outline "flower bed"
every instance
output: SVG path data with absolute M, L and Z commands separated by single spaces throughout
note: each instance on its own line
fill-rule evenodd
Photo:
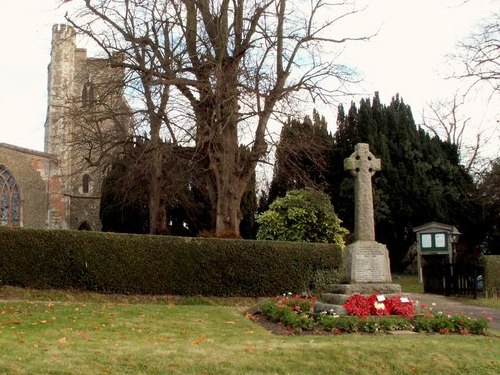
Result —
M 312 333 L 316 334 L 369 333 L 401 331 L 467 334 L 486 334 L 490 318 L 485 315 L 475 318 L 459 313 L 448 314 L 430 309 L 415 310 L 413 302 L 404 297 L 397 296 L 390 298 L 374 295 L 367 297 L 357 294 L 350 297 L 344 306 L 348 312 L 348 315 L 341 315 L 325 312 L 317 314 L 313 313 L 315 298 L 311 297 L 288 294 L 267 300 L 260 305 L 260 312 L 256 315 L 249 315 L 250 318 L 268 326 L 270 322 L 276 326 L 272 331 L 279 333 L 308 334 Z

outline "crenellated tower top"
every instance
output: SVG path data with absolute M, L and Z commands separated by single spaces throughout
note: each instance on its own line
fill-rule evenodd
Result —
M 52 28 L 52 31 L 53 39 L 58 38 L 65 38 L 72 37 L 76 36 L 76 33 L 73 27 L 70 26 L 65 24 L 54 24 Z

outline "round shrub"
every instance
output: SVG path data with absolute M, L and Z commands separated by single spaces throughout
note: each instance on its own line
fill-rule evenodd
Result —
M 257 220 L 259 227 L 257 235 L 257 239 L 325 243 L 334 243 L 344 247 L 345 243 L 344 238 L 348 233 L 347 229 L 341 227 L 341 221 L 336 214 L 328 196 L 322 192 L 310 189 L 290 190 L 285 197 L 278 198 L 270 205 L 269 210 L 260 215 Z

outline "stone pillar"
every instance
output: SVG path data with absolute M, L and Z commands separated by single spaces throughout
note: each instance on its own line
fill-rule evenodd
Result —
M 354 236 L 356 241 L 374 241 L 375 237 L 374 222 L 373 199 L 371 179 L 375 172 L 381 170 L 381 161 L 374 156 L 369 150 L 369 144 L 360 143 L 355 146 L 355 152 L 348 158 L 344 160 L 344 169 L 350 171 L 351 175 L 355 177 L 355 231 Z

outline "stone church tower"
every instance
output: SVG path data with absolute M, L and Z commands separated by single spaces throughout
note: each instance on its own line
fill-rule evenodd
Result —
M 51 59 L 48 69 L 48 103 L 45 130 L 44 152 L 57 156 L 61 175 L 63 200 L 65 201 L 67 227 L 74 229 L 101 230 L 99 214 L 101 183 L 107 168 L 120 143 L 125 140 L 131 129 L 131 113 L 123 95 L 124 87 L 124 68 L 116 67 L 121 60 L 119 55 L 112 56 L 111 59 L 89 58 L 85 49 L 76 48 L 76 31 L 68 25 L 53 25 Z M 53 217 L 49 220 L 58 221 L 59 217 Z
M 114 55 L 109 58 L 89 58 L 85 49 L 76 48 L 76 34 L 73 28 L 65 25 L 53 25 L 51 59 L 48 69 L 48 104 L 45 128 L 44 152 L 29 149 L 0 142 L 0 225 L 34 228 L 101 230 L 99 215 L 101 183 L 106 171 L 116 154 L 127 141 L 132 131 L 132 118 L 131 111 L 124 98 L 124 70 L 121 63 L 123 59 L 121 55 Z

